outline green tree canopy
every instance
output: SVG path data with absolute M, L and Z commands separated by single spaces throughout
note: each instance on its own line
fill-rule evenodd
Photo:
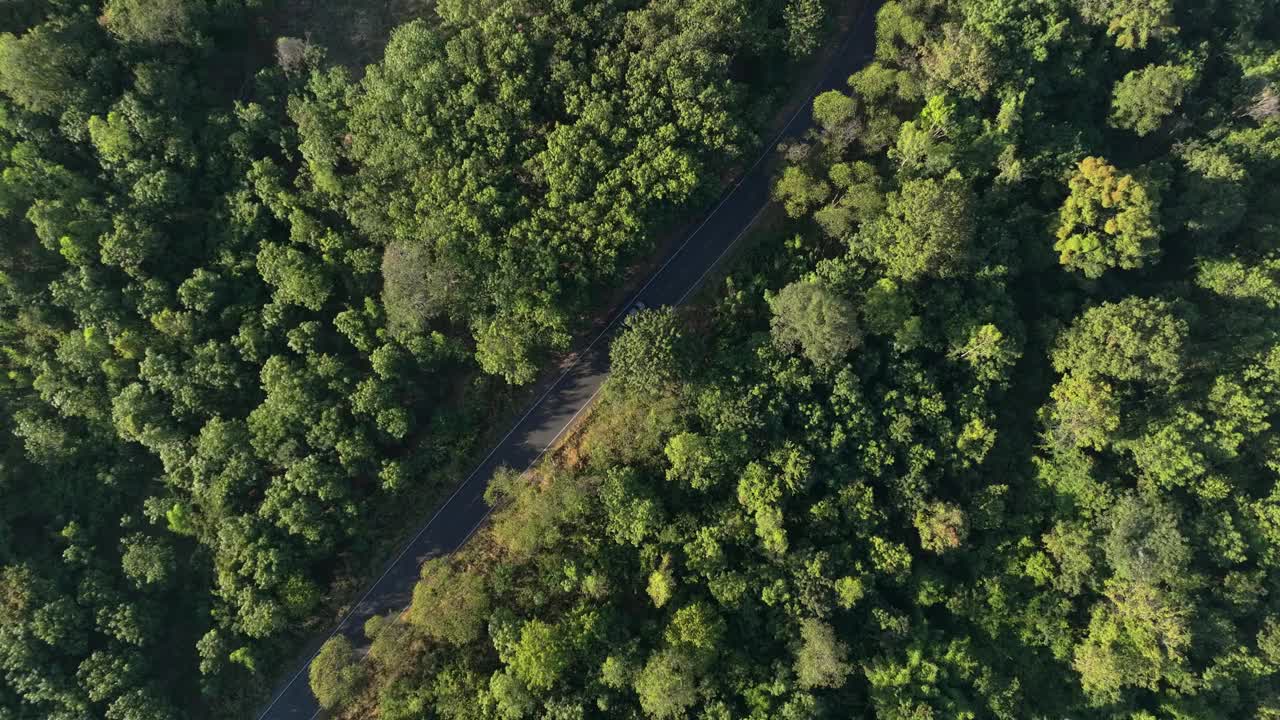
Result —
M 1116 84 L 1113 91 L 1111 121 L 1115 126 L 1131 130 L 1139 136 L 1144 136 L 1160 128 L 1165 119 L 1172 115 L 1181 103 L 1193 78 L 1193 71 L 1185 66 L 1161 65 L 1146 67 L 1129 73 Z
M 491 604 L 482 576 L 457 570 L 445 559 L 435 559 L 423 564 L 421 572 L 421 581 L 416 585 L 408 616 L 409 621 L 422 630 L 426 636 L 453 645 L 463 645 L 478 638 L 485 631 L 485 618 Z
M 1184 369 L 1184 350 L 1189 329 L 1186 321 L 1180 317 L 1176 305 L 1163 299 L 1130 297 L 1116 303 L 1105 303 L 1087 310 L 1061 335 L 1052 356 L 1053 367 L 1059 371 L 1098 376 L 1115 380 L 1172 383 L 1177 381 Z
M 50 20 L 31 29 L 19 36 L 7 32 L 0 34 L 0 90 L 21 106 L 33 112 L 55 115 L 82 105 L 88 92 L 81 80 L 89 69 L 92 44 L 86 42 L 85 30 L 80 18 Z
M 628 316 L 623 323 L 623 330 L 610 344 L 610 360 L 611 382 L 625 393 L 645 395 L 659 395 L 666 391 L 686 370 L 688 351 L 679 316 L 672 308 L 642 310 Z
M 635 688 L 642 710 L 649 716 L 663 720 L 682 717 L 697 701 L 697 690 L 694 664 L 686 654 L 674 649 L 658 651 L 649 659 L 635 678 Z
M 352 700 L 362 679 L 363 669 L 360 659 L 349 640 L 339 635 L 328 639 L 311 663 L 309 670 L 310 686 L 321 706 L 330 710 L 339 708 Z
M 1145 186 L 1131 175 L 1120 175 L 1116 168 L 1097 157 L 1086 157 L 1079 164 L 1069 183 L 1070 194 L 1061 208 L 1054 249 L 1060 253 L 1060 262 L 1070 269 L 1082 272 L 1088 278 L 1099 278 L 1109 268 L 1135 269 L 1147 265 L 1159 255 L 1159 218 L 1156 200 Z
M 816 619 L 807 619 L 801 622 L 801 644 L 796 654 L 795 668 L 800 687 L 811 688 L 819 687 L 834 688 L 841 687 L 853 668 L 848 662 L 849 647 L 838 639 L 832 627 Z
M 853 305 L 814 281 L 799 281 L 785 287 L 769 302 L 772 313 L 771 329 L 774 340 L 783 348 L 798 348 L 816 365 L 823 367 L 833 366 L 858 345 L 860 338 Z
M 202 4 L 188 0 L 108 0 L 104 8 L 101 20 L 108 30 L 127 42 L 150 43 L 194 43 L 203 21 L 204 8 Z
M 861 231 L 852 247 L 854 254 L 864 255 L 880 265 L 891 278 L 912 282 L 926 278 L 946 278 L 960 272 L 965 265 L 976 228 L 972 204 L 974 198 L 963 182 L 955 177 L 941 181 L 933 179 L 917 179 L 906 181 L 898 191 L 889 193 L 885 211 Z

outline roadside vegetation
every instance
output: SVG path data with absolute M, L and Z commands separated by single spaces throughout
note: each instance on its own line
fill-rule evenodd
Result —
M 13 0 L 0 6 L 0 414 L 0 712 L 2 720 L 157 720 L 248 716 L 305 639 L 324 626 L 419 509 L 453 484 L 502 404 L 580 329 L 601 298 L 650 252 L 663 227 L 707 202 L 779 108 L 793 64 L 809 56 L 830 29 L 829 11 L 820 0 L 553 0 L 443 0 L 362 7 L 244 0 Z M 339 670 L 316 690 L 327 703 L 345 695 L 357 678 Z M 353 650 L 329 647 L 319 668 L 341 667 Z M 332 25 L 309 33 L 308 16 Z
M 494 520 L 462 553 L 427 564 L 408 613 L 370 621 L 371 657 L 360 664 L 338 646 L 311 682 L 346 717 L 535 718 L 1098 718 L 1136 720 L 1280 717 L 1280 187 L 1280 15 L 1272 2 L 890 0 L 878 13 L 875 61 L 814 103 L 819 130 L 786 148 L 774 191 L 786 216 L 688 316 L 661 308 L 634 315 L 613 347 L 614 373 L 590 420 L 558 455 L 525 480 L 512 475 L 493 483 Z

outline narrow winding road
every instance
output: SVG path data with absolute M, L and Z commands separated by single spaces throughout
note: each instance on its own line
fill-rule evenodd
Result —
M 305 654 L 306 660 L 281 681 L 257 720 L 312 720 L 322 713 L 309 688 L 308 669 L 321 644 L 334 635 L 343 634 L 357 646 L 364 645 L 363 626 L 370 617 L 407 607 L 423 561 L 450 552 L 462 546 L 490 513 L 483 496 L 491 476 L 501 467 L 527 468 L 537 461 L 597 395 L 609 371 L 608 347 L 626 312 L 638 301 L 649 307 L 682 304 L 747 231 L 770 202 L 771 164 L 767 160 L 780 140 L 801 136 L 812 127 L 811 102 L 805 102 L 737 183 L 725 193 L 703 221 L 674 249 L 641 289 L 579 355 L 575 363 L 551 383 L 483 461 L 386 567 L 385 571 L 332 632 L 315 640 Z M 836 39 L 840 48 L 831 55 L 809 97 L 830 89 L 845 89 L 845 79 L 868 60 L 874 49 L 873 9 L 880 3 L 871 0 L 847 31 Z

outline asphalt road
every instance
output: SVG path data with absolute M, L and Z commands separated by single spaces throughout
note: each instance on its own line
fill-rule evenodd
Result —
M 358 647 L 364 645 L 363 626 L 371 616 L 407 608 L 423 561 L 453 551 L 465 543 L 491 511 L 482 498 L 492 474 L 501 467 L 528 468 L 548 449 L 597 394 L 609 371 L 608 345 L 628 309 L 638 301 L 649 307 L 682 304 L 740 239 L 770 202 L 771 154 L 779 141 L 803 135 L 812 125 L 811 102 L 805 102 L 761 156 L 725 194 L 683 242 L 670 251 L 664 263 L 601 333 L 595 337 L 562 375 L 554 379 L 493 450 L 386 567 L 385 571 L 332 632 L 315 640 L 305 654 L 307 659 L 281 682 L 257 720 L 311 720 L 322 713 L 308 686 L 308 668 L 320 646 L 330 637 L 342 633 Z M 845 89 L 846 78 L 869 60 L 874 48 L 873 2 L 838 40 L 840 49 L 829 59 L 811 96 L 830 89 Z

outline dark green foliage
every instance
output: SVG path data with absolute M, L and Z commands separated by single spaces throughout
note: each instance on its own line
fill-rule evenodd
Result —
M 321 700 L 358 718 L 547 718 L 1246 718 L 1275 716 L 1280 640 L 1276 408 L 1280 407 L 1278 18 L 1273 4 L 1099 0 L 991 3 L 890 0 L 877 14 L 875 61 L 815 103 L 815 132 L 784 147 L 775 192 L 788 216 L 691 319 L 662 310 L 639 313 L 614 346 L 616 385 L 572 445 L 528 477 L 504 472 L 491 484 L 492 522 L 463 554 L 427 564 L 408 615 L 370 622 L 368 657 L 342 642 L 327 644 L 310 677 Z M 707 197 L 760 134 L 789 64 L 833 24 L 818 1 L 445 2 L 396 31 L 381 61 L 358 73 L 324 68 L 321 48 L 254 35 L 260 13 L 239 3 L 114 0 L 86 5 L 9 3 L 0 44 L 0 403 L 8 431 L 0 461 L 0 718 L 194 718 L 247 716 L 301 635 L 322 624 L 414 506 L 427 503 L 472 447 L 501 380 L 530 381 L 671 219 Z
M 361 713 L 389 712 L 392 688 L 417 687 L 445 717 L 796 718 L 1263 718 L 1275 716 L 1280 630 L 1276 431 L 1280 394 L 1276 188 L 1280 178 L 1280 117 L 1257 104 L 1275 77 L 1280 21 L 1269 4 L 1202 7 L 1164 2 L 937 3 L 895 0 L 878 12 L 876 62 L 851 78 L 850 88 L 815 100 L 816 131 L 783 149 L 774 195 L 787 217 L 740 262 L 715 297 L 681 329 L 672 315 L 641 314 L 615 347 L 616 382 L 647 391 L 609 393 L 573 443 L 527 478 L 502 477 L 498 518 L 457 560 L 489 591 L 487 635 L 442 651 L 422 632 L 404 639 L 413 670 L 378 663 Z M 422 590 L 454 577 L 452 570 L 423 580 Z M 698 339 L 670 361 L 678 337 Z M 483 710 L 459 711 L 459 695 Z
M 17 36 L 7 32 L 0 35 L 0 91 L 24 109 L 37 113 L 57 115 L 66 110 L 80 110 L 95 90 L 82 82 L 92 63 L 91 55 L 96 41 L 84 15 L 79 14 L 73 17 L 52 19 Z
M 420 20 L 395 31 L 383 62 L 371 67 L 357 90 L 339 99 L 346 127 L 335 128 L 310 120 L 301 126 L 304 150 L 321 185 L 347 195 L 337 199 L 359 229 L 386 245 L 384 297 L 394 326 L 411 326 L 438 315 L 471 328 L 480 367 L 518 384 L 531 381 L 540 355 L 566 346 L 570 320 L 596 290 L 616 280 L 623 265 L 650 248 L 648 232 L 669 212 L 705 189 L 707 171 L 744 147 L 750 137 L 730 62 L 770 53 L 768 45 L 749 46 L 751 33 L 783 18 L 775 2 L 741 12 L 733 2 L 687 3 L 658 0 L 631 14 L 603 3 L 585 11 L 554 2 L 538 13 L 518 2 L 496 2 L 484 13 L 443 13 L 459 21 L 439 32 Z M 789 13 L 794 43 L 815 32 L 811 7 Z M 347 183 L 328 180 L 333 162 L 345 160 L 358 168 Z M 317 97 L 332 97 L 328 79 L 311 81 Z
M 661 229 L 718 193 L 726 172 L 756 146 L 795 67 L 831 27 L 822 2 L 524 2 L 273 3 L 254 0 L 95 0 L 85 3 L 0 2 L 0 413 L 6 433 L 0 447 L 0 718 L 226 718 L 250 715 L 299 649 L 383 560 L 388 547 L 463 473 L 491 421 L 504 420 L 512 383 L 530 382 L 650 250 Z M 447 586 L 423 585 L 408 620 L 392 623 L 373 638 L 375 663 L 405 656 L 406 636 L 464 648 L 486 636 L 496 590 L 460 570 Z M 510 552 L 536 554 L 555 540 L 560 522 L 596 485 L 529 495 L 533 510 L 497 518 Z M 439 676 L 429 693 L 416 686 L 386 691 L 386 717 L 423 718 L 427 701 L 471 710 L 490 678 L 478 666 Z M 346 651 L 328 649 L 317 689 L 331 705 L 355 699 L 358 673 Z M 510 708 L 570 668 L 540 657 L 501 688 Z M 673 344 L 670 365 L 638 370 L 674 387 L 688 369 Z M 571 657 L 584 629 L 558 622 L 562 659 Z M 671 398 L 646 424 L 665 427 L 675 415 Z M 348 19 L 341 27 L 310 27 L 315 18 Z M 661 454 L 659 439 L 626 450 Z M 382 30 L 401 23 L 382 54 Z
M 1127 496 L 1115 502 L 1109 513 L 1109 525 L 1103 547 L 1104 554 L 1116 577 L 1127 582 L 1147 584 L 1162 583 L 1178 585 L 1187 579 L 1185 575 L 1190 558 L 1186 543 L 1177 526 L 1178 522 L 1171 509 L 1150 498 Z

